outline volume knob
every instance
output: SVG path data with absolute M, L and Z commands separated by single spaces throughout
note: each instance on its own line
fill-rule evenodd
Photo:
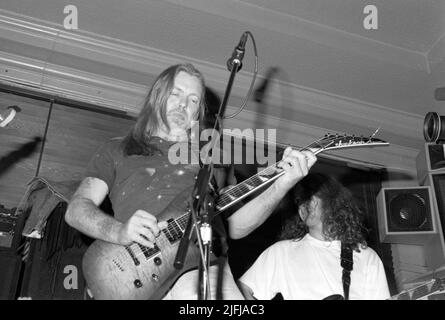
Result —
M 141 288 L 142 287 L 142 283 L 140 279 L 136 279 L 134 282 L 134 286 L 137 288 Z

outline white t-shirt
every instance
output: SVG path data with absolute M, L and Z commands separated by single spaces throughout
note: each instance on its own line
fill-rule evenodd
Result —
M 264 251 L 252 266 L 239 280 L 251 288 L 255 298 L 262 300 L 272 299 L 277 293 L 281 293 L 285 300 L 320 300 L 334 294 L 339 294 L 343 296 L 342 269 L 340 262 L 341 245 L 339 241 L 328 242 L 319 240 L 307 234 L 300 241 L 294 240 L 286 240 L 277 242 Z M 349 293 L 349 299 L 354 300 L 363 299 L 367 300 L 386 299 L 390 297 L 385 273 L 382 262 L 374 250 L 369 247 L 365 249 L 360 249 L 360 253 L 353 251 L 353 269 L 351 273 L 351 283 Z

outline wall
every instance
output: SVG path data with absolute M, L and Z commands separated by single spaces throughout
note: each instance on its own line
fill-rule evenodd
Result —
M 36 173 L 41 144 L 38 139 L 43 138 L 46 119 L 49 109 L 49 103 L 46 101 L 35 100 L 6 93 L 0 92 L 0 106 L 2 111 L 8 106 L 15 105 L 19 106 L 21 110 L 13 121 L 5 128 L 0 128 L 0 203 L 9 208 L 16 207 L 21 197 L 25 193 L 27 183 Z
M 54 181 L 80 180 L 92 154 L 99 146 L 112 137 L 125 135 L 134 121 L 128 116 L 90 105 L 69 102 L 63 99 L 41 95 L 33 92 L 0 87 L 0 110 L 5 110 L 8 106 L 17 105 L 20 109 L 13 121 L 4 128 L 0 128 L 0 203 L 7 208 L 17 207 L 27 188 L 27 183 L 36 175 Z M 31 239 L 31 249 L 25 262 L 19 263 L 22 257 L 17 248 L 0 248 L 0 261 L 11 261 L 0 266 L 0 275 L 8 275 L 1 277 L 0 282 L 4 285 L 0 293 L 0 298 L 15 299 L 15 293 L 36 299 L 82 299 L 82 290 L 65 290 L 64 285 L 64 265 L 77 265 L 80 270 L 80 263 L 85 247 L 77 244 L 67 244 L 68 234 L 76 232 L 63 221 L 60 221 L 61 215 L 54 211 L 48 220 L 43 239 Z M 17 228 L 14 239 L 23 245 L 25 238 L 20 237 L 22 228 Z M 50 102 L 59 100 L 64 103 Z

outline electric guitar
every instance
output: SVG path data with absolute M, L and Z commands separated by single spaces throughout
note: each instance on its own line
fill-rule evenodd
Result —
M 89 288 L 95 299 L 161 299 L 171 286 L 181 274 L 197 266 L 199 262 L 200 251 L 195 244 L 189 243 L 188 254 L 181 270 L 175 269 L 173 265 L 179 243 L 187 224 L 190 212 L 187 208 L 191 199 L 190 190 L 184 190 L 156 217 L 160 221 L 167 220 L 168 226 L 158 237 L 154 248 L 148 248 L 136 243 L 127 246 L 123 246 L 99 240 L 94 241 L 87 250 L 82 260 L 83 273 Z M 276 166 L 279 162 L 234 186 L 218 196 L 215 202 L 216 215 L 284 174 L 284 170 Z M 346 148 L 384 146 L 390 144 L 374 137 L 361 137 L 346 135 L 338 135 L 328 134 L 300 150 L 310 150 L 315 154 L 329 150 Z

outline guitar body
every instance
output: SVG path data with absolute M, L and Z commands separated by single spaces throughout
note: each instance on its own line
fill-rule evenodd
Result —
M 100 240 L 96 240 L 88 249 L 84 256 L 82 264 L 84 276 L 91 291 L 95 299 L 118 299 L 131 300 L 160 299 L 168 290 L 181 274 L 197 265 L 198 257 L 198 249 L 194 246 L 190 246 L 185 264 L 183 269 L 179 271 L 174 268 L 173 265 L 177 249 L 177 245 L 159 245 L 160 251 L 158 254 L 148 259 L 138 256 L 139 265 L 136 265 L 130 255 L 123 246 L 113 244 Z M 159 266 L 155 261 L 155 259 L 160 259 Z M 169 241 L 164 239 L 159 242 L 165 243 Z
M 83 258 L 82 264 L 83 272 L 87 284 L 95 299 L 119 299 L 130 300 L 137 299 L 141 300 L 162 298 L 179 276 L 185 272 L 197 266 L 199 261 L 199 251 L 196 245 L 190 242 L 184 266 L 180 271 L 173 267 L 180 239 L 173 238 L 171 233 L 179 231 L 171 228 L 174 221 L 169 223 L 170 232 L 161 232 L 156 241 L 156 248 L 152 249 L 135 244 L 125 246 L 114 244 L 100 240 L 93 242 L 87 250 Z M 190 191 L 181 193 L 157 218 L 161 221 L 179 217 L 184 214 L 187 205 L 187 201 L 190 197 Z

